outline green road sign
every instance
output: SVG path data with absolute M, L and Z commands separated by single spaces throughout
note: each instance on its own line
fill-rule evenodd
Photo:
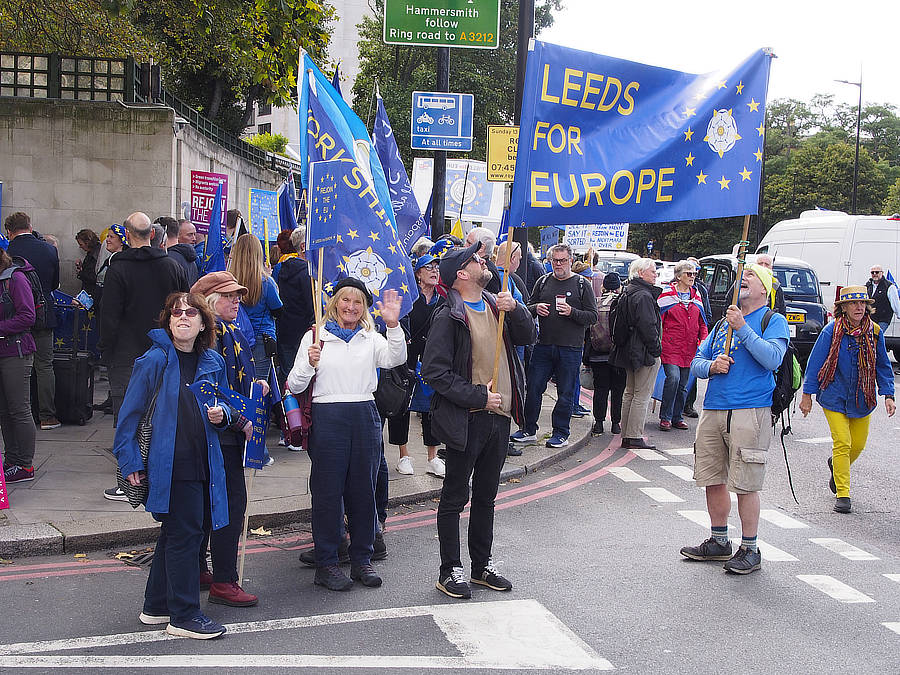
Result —
M 494 49 L 499 46 L 499 30 L 500 0 L 385 0 L 383 40 L 388 44 Z

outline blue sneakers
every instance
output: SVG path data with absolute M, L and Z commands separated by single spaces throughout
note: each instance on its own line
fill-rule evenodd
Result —
M 201 613 L 199 615 L 191 619 L 183 621 L 170 621 L 166 628 L 167 633 L 174 636 L 186 637 L 194 639 L 212 639 L 223 635 L 226 631 L 225 627 Z
M 564 437 L 557 434 L 553 434 L 546 442 L 546 447 L 551 448 L 560 448 L 565 447 L 569 445 L 568 437 Z
M 510 441 L 513 443 L 527 443 L 532 442 L 538 440 L 535 433 L 529 434 L 523 430 L 520 430 L 510 435 Z

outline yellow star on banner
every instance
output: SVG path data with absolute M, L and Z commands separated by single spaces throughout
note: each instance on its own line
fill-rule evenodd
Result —
M 693 153 L 689 153 L 689 154 L 686 158 L 685 156 L 686 166 L 692 166 L 693 161 L 696 157 L 691 154 Z
M 371 231 L 369 237 L 370 238 L 374 241 L 378 241 L 380 237 L 381 236 L 377 233 L 373 231 Z
M 392 254 L 396 254 L 396 247 L 392 244 L 391 243 L 388 247 Z
M 736 88 L 736 92 L 737 94 L 741 94 L 744 87 L 742 81 L 740 81 Z
M 724 190 L 725 189 L 729 189 L 730 179 L 726 179 L 723 175 L 721 179 L 722 180 L 717 181 L 720 185 L 720 189 Z
M 402 283 L 401 286 L 400 286 L 404 293 L 408 294 L 409 292 L 408 286 L 404 283 Z
M 244 372 L 243 367 L 240 367 L 236 373 L 236 377 L 237 377 L 239 382 L 242 382 L 244 378 Z
M 406 273 L 405 266 L 401 263 L 402 264 L 398 264 L 398 268 L 401 273 L 401 274 L 405 275 Z M 389 275 L 390 272 L 391 271 L 387 271 Z
M 342 239 L 341 235 L 336 235 L 336 243 L 342 243 Z
M 724 80 L 723 80 L 719 83 L 718 88 L 718 89 L 722 89 L 727 87 L 727 82 Z
M 239 354 L 240 354 L 242 349 L 239 342 L 235 340 L 234 345 L 234 352 L 236 358 Z
M 693 133 L 692 128 L 688 127 L 687 131 L 683 132 L 685 136 L 685 141 L 690 141 L 692 137 Z
M 346 273 L 346 269 L 343 263 L 338 263 L 337 267 L 342 273 Z
M 739 172 L 742 178 L 742 181 L 747 181 L 751 179 L 751 171 L 747 170 L 746 166 L 744 166 L 743 171 Z
M 758 148 L 756 152 L 753 153 L 756 158 L 756 160 L 761 162 L 763 153 L 762 153 L 761 149 Z
M 759 104 L 760 106 L 759 102 L 756 102 L 755 99 L 751 98 L 751 101 L 747 104 L 751 112 L 758 112 Z
M 356 230 L 349 229 L 348 232 L 348 236 L 350 236 L 351 240 L 356 238 L 359 236 Z
M 759 136 L 761 137 L 764 135 L 765 129 L 764 123 L 762 123 L 757 129 Z
M 696 114 L 696 110 L 695 108 L 685 107 L 685 109 L 682 114 L 686 117 L 695 116 Z
M 376 318 L 380 318 L 381 316 L 381 311 L 378 309 L 373 309 L 372 312 L 373 317 Z
M 698 186 L 700 184 L 706 184 L 706 178 L 709 176 L 705 174 L 701 171 L 699 175 L 697 175 L 698 182 Z

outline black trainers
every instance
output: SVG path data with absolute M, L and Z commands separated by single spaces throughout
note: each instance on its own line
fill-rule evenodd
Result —
M 349 553 L 349 540 L 345 537 L 338 546 L 338 564 L 346 564 L 350 562 Z M 312 567 L 317 567 L 315 548 L 314 547 L 304 551 L 299 554 L 299 560 L 305 565 Z
M 828 457 L 827 463 L 829 470 L 829 488 L 832 493 L 836 495 L 836 485 L 834 480 L 833 465 L 833 461 L 832 457 Z
M 691 407 L 685 407 L 682 413 L 684 417 L 693 418 L 698 418 L 699 415 L 695 408 Z
M 365 564 L 361 565 L 351 565 L 350 579 L 358 581 L 367 587 L 378 587 L 382 585 L 382 579 L 375 571 L 374 567 L 370 564 Z
M 686 546 L 681 549 L 680 553 L 687 558 L 700 561 L 727 561 L 732 559 L 732 546 L 730 541 L 724 545 L 720 544 L 712 537 L 697 546 Z
M 620 434 L 621 434 L 621 427 L 619 422 L 612 422 L 611 429 L 611 433 L 615 435 Z
M 471 582 L 477 584 L 499 591 L 508 591 L 512 590 L 512 584 L 497 571 L 490 559 L 488 563 L 478 575 L 474 570 L 471 578 Z
M 465 578 L 462 567 L 453 567 L 449 574 L 441 576 L 436 583 L 436 588 L 450 597 L 460 599 L 467 599 L 471 598 L 471 589 Z
M 314 584 L 323 586 L 334 591 L 345 591 L 350 589 L 354 582 L 344 574 L 336 564 L 331 566 L 321 567 L 317 567 L 314 579 Z
M 759 550 L 753 551 L 741 546 L 729 560 L 723 566 L 727 572 L 746 575 L 751 573 L 761 568 L 761 555 Z
M 842 513 L 851 513 L 851 501 L 849 497 L 837 497 L 833 509 L 835 512 Z
M 373 553 L 371 557 L 371 561 L 380 561 L 386 559 L 388 556 L 383 534 L 383 526 L 379 526 L 376 531 L 373 546 Z
M 594 422 L 590 432 L 592 437 L 601 436 L 604 432 L 603 422 Z

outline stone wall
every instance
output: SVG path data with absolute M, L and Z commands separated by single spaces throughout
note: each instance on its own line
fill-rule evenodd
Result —
M 277 174 L 239 158 L 186 126 L 178 131 L 172 109 L 159 106 L 137 106 L 98 102 L 24 99 L 0 97 L 0 179 L 3 183 L 1 221 L 14 211 L 26 211 L 39 232 L 55 235 L 60 241 L 61 278 L 63 291 L 76 292 L 80 287 L 74 275 L 74 261 L 84 256 L 74 241 L 75 232 L 87 227 L 99 234 L 112 223 L 120 223 L 133 211 L 144 211 L 153 219 L 161 215 L 181 216 L 181 203 L 190 201 L 190 170 L 214 171 L 229 174 L 229 207 L 241 209 L 245 216 L 250 188 L 276 189 L 281 180 Z

